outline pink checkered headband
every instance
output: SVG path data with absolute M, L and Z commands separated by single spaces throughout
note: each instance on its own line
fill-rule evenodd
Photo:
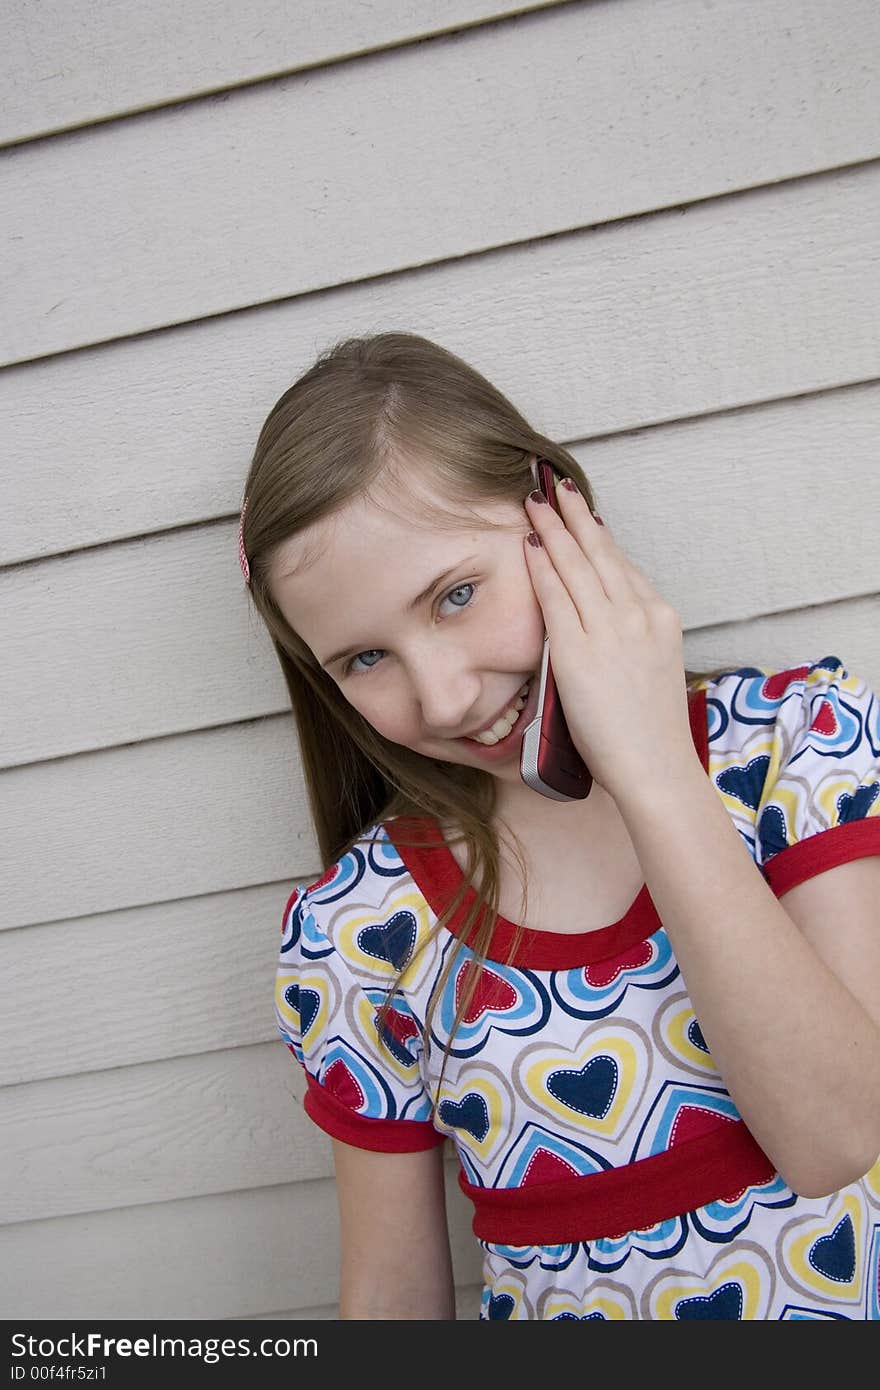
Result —
M 247 496 L 242 505 L 238 535 L 238 548 L 240 564 L 245 583 L 250 587 L 250 571 L 247 558 L 245 551 L 243 537 L 243 528 L 245 512 L 248 504 Z

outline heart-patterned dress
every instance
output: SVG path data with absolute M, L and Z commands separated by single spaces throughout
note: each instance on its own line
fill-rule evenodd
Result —
M 428 1001 L 463 926 L 473 889 L 447 926 L 436 932 L 437 919 L 462 879 L 449 849 L 395 844 L 439 829 L 412 818 L 376 825 L 314 884 L 297 886 L 284 908 L 276 1003 L 279 1034 L 306 1071 L 305 1111 L 327 1133 L 357 1147 L 390 1152 L 416 1151 L 452 1140 L 460 1162 L 459 1185 L 475 1205 L 474 1230 L 484 1252 L 484 1285 L 479 1315 L 483 1319 L 867 1319 L 880 1317 L 880 1166 L 833 1196 L 806 1199 L 789 1189 L 745 1127 L 708 1050 L 671 945 L 645 885 L 620 921 L 585 933 L 526 930 L 501 917 L 472 999 L 453 1036 L 441 1091 L 440 1068 L 459 1002 L 477 962 L 464 944 L 436 1002 L 427 1037 Z M 783 671 L 743 668 L 703 682 L 688 697 L 692 734 L 704 767 L 757 867 L 778 896 L 810 877 L 856 857 L 880 854 L 880 697 L 832 656 Z M 381 1039 L 376 1016 L 398 975 L 401 983 Z

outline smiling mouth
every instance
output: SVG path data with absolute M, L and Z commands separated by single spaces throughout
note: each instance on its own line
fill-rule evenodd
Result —
M 508 737 L 519 722 L 522 712 L 527 702 L 534 675 L 519 690 L 513 702 L 504 715 L 500 716 L 490 727 L 477 735 L 465 736 L 466 741 L 474 742 L 486 747 L 494 746 Z

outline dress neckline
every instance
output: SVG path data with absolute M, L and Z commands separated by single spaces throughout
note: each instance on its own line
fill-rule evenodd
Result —
M 492 962 L 539 970 L 558 970 L 591 965 L 629 953 L 635 958 L 646 949 L 643 942 L 663 927 L 645 882 L 626 912 L 616 922 L 583 933 L 561 933 L 530 928 L 499 916 L 487 957 Z M 459 889 L 464 875 L 446 844 L 432 848 L 425 844 L 397 845 L 394 831 L 401 831 L 400 839 L 440 840 L 441 830 L 433 818 L 400 817 L 382 827 L 436 917 Z M 704 769 L 709 772 L 706 688 L 700 688 L 687 698 L 692 738 Z M 476 895 L 470 885 L 459 908 L 446 926 L 452 934 L 461 938 L 467 915 Z M 519 945 L 511 960 L 511 948 L 518 932 Z

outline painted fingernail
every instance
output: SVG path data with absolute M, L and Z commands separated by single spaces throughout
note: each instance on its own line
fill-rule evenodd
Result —
M 542 547 L 542 542 L 540 536 L 533 531 L 530 531 L 527 536 L 527 541 L 532 545 L 538 547 Z
M 547 499 L 542 492 L 535 490 L 528 494 L 528 500 L 534 503 L 546 503 Z
M 561 485 L 567 490 L 573 492 L 578 492 L 579 490 L 575 481 L 569 477 L 565 477 L 562 481 Z
M 597 514 L 593 512 L 594 519 L 599 526 L 604 526 L 605 524 L 602 518 Z

